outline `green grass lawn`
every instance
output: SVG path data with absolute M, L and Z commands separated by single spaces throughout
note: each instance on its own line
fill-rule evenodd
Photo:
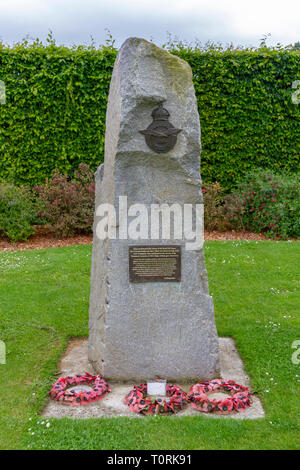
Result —
M 266 414 L 266 418 L 257 420 L 210 419 L 200 416 L 180 418 L 172 417 L 147 417 L 143 419 L 113 418 L 81 420 L 63 419 L 50 419 L 48 429 L 38 415 L 46 403 L 50 386 L 56 377 L 58 360 L 70 337 L 88 336 L 89 278 L 92 246 L 83 246 L 0 253 L 0 339 L 7 344 L 7 360 L 5 365 L 0 365 L 0 449 L 262 449 L 299 449 L 299 397 L 300 366 L 292 363 L 292 342 L 300 339 L 299 310 L 299 291 L 300 245 L 295 242 L 227 242 L 210 242 L 204 245 L 211 292 L 214 300 L 218 335 L 233 337 L 252 381 L 252 388 L 261 398 Z

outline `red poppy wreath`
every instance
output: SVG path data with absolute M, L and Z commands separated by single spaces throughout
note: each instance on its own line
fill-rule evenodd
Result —
M 166 389 L 166 398 L 162 398 L 147 396 L 147 384 L 141 384 L 135 386 L 124 399 L 124 403 L 129 406 L 130 410 L 134 412 L 148 415 L 155 414 L 159 414 L 161 415 L 175 413 L 184 408 L 188 402 L 187 394 L 177 385 L 167 384 Z
M 50 392 L 50 396 L 53 400 L 58 401 L 71 406 L 90 403 L 102 399 L 106 394 L 106 393 L 111 391 L 106 381 L 99 376 L 93 376 L 87 372 L 85 375 L 79 375 L 63 377 L 60 377 L 53 385 Z M 78 392 L 73 391 L 69 387 L 83 384 L 91 386 L 92 390 L 82 390 Z
M 207 412 L 213 412 L 217 414 L 229 414 L 243 411 L 251 405 L 251 395 L 247 387 L 238 384 L 231 380 L 226 381 L 218 379 L 203 382 L 202 383 L 193 385 L 188 393 L 188 397 L 191 402 L 191 407 L 200 411 Z M 230 396 L 220 400 L 210 399 L 207 394 L 212 392 L 229 392 Z

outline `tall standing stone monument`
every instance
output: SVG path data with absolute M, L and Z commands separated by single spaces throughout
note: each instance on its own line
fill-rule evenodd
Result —
M 183 60 L 142 39 L 130 38 L 124 43 L 117 56 L 111 80 L 106 119 L 105 154 L 104 164 L 99 167 L 96 173 L 96 202 L 91 278 L 89 337 L 89 359 L 99 374 L 110 380 L 142 380 L 160 378 L 177 381 L 211 379 L 219 375 L 219 354 L 212 299 L 209 294 L 203 249 L 185 250 L 185 239 L 155 239 L 147 238 L 134 240 L 127 238 L 123 223 L 130 224 L 130 213 L 127 220 L 116 223 L 117 238 L 98 239 L 97 226 L 100 219 L 98 208 L 100 204 L 110 204 L 120 211 L 120 196 L 127 196 L 128 209 L 132 204 L 143 204 L 147 209 L 153 204 L 198 204 L 202 202 L 200 170 L 200 125 L 190 66 Z

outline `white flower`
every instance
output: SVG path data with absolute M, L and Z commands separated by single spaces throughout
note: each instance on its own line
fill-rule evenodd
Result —
M 47 429 L 48 428 L 50 427 L 50 423 L 49 421 L 46 425 Z

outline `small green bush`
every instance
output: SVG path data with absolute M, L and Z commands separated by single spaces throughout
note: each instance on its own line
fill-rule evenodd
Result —
M 36 202 L 33 200 L 32 195 L 28 189 L 24 187 L 18 187 L 11 183 L 0 183 L 0 234 L 6 236 L 13 242 L 21 240 L 27 240 L 29 236 L 33 234 L 35 230 L 33 225 L 36 221 Z
M 271 237 L 278 236 L 282 238 L 294 237 L 296 238 L 300 236 L 300 180 L 298 175 L 293 176 L 281 175 L 268 171 L 258 170 L 248 174 L 240 185 L 240 194 L 243 199 L 244 210 L 243 217 L 243 221 L 247 229 L 257 232 L 264 232 Z
M 51 181 L 47 180 L 45 184 L 35 187 L 36 191 L 43 206 L 40 215 L 46 222 L 50 224 L 50 229 L 58 237 L 65 237 L 73 235 L 80 232 L 89 233 L 92 229 L 94 205 L 94 195 L 95 191 L 94 178 L 94 174 L 87 164 L 81 163 L 74 174 L 75 178 L 70 180 L 67 175 L 62 174 L 57 168 Z

